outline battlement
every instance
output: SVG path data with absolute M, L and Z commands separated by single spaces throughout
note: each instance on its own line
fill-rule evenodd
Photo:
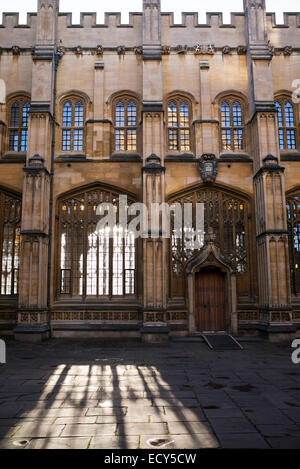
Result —
M 97 23 L 97 14 L 93 12 L 81 12 L 79 25 L 74 23 L 72 13 L 59 12 L 58 17 L 58 40 L 66 47 L 75 47 L 79 45 L 83 47 L 94 47 L 99 44 L 105 47 L 116 47 L 122 45 L 129 48 L 141 46 L 143 38 L 143 12 L 133 12 L 129 14 L 129 20 L 128 24 L 121 23 L 121 12 L 105 12 L 104 24 Z M 181 44 L 191 47 L 198 43 L 213 44 L 217 47 L 223 47 L 227 45 L 233 48 L 245 44 L 245 14 L 241 12 L 231 12 L 230 23 L 224 23 L 223 12 L 207 12 L 205 24 L 199 23 L 199 16 L 197 12 L 183 12 L 181 23 L 174 23 L 174 14 L 170 12 L 161 12 L 161 20 L 162 44 L 171 47 Z M 4 12 L 2 16 L 2 24 L 0 24 L 0 46 L 5 49 L 17 45 L 23 48 L 34 47 L 35 39 L 37 20 L 37 13 L 27 13 L 27 24 L 19 24 L 19 13 L 10 13 Z M 300 12 L 289 12 L 284 14 L 284 24 L 277 24 L 275 13 L 266 13 L 269 40 L 275 48 L 282 48 L 288 46 L 300 48 Z

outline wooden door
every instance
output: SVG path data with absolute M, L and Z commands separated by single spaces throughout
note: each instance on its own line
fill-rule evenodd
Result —
M 197 273 L 195 279 L 195 322 L 197 331 L 226 331 L 226 305 L 225 282 L 225 274 L 214 268 L 206 268 Z

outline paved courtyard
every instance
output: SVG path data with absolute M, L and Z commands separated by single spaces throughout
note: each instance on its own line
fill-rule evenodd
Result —
M 166 346 L 146 346 L 134 341 L 125 342 L 88 340 L 53 340 L 42 345 L 33 345 L 8 342 L 7 365 L 0 365 L 0 448 L 5 449 L 120 448 L 124 449 L 151 448 L 181 449 L 216 448 L 300 448 L 300 365 L 292 365 L 290 344 L 276 345 L 260 341 L 243 341 L 244 351 L 220 352 L 210 351 L 203 342 L 173 342 Z

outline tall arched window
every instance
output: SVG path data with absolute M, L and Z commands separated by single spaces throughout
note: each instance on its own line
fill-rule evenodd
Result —
M 77 98 L 71 98 L 64 102 L 62 112 L 62 151 L 73 151 L 75 152 L 84 150 L 84 117 L 85 111 L 83 101 Z
M 28 120 L 30 108 L 30 103 L 28 99 L 29 98 L 21 97 L 13 101 L 9 109 L 10 112 L 9 117 L 9 151 L 27 151 L 28 137 Z
M 300 295 L 300 190 L 295 194 L 291 195 L 287 197 L 287 212 L 288 228 L 289 236 L 290 258 L 291 280 L 292 292 L 297 295 Z
M 21 199 L 5 191 L 0 190 L 0 295 L 4 296 L 17 295 L 18 291 L 19 258 L 20 250 L 20 239 L 21 217 Z
M 294 107 L 290 100 L 286 98 L 279 98 L 275 103 L 278 113 L 278 121 L 279 143 L 280 149 L 283 150 L 285 149 L 290 150 L 296 149 L 296 131 L 295 116 Z
M 185 268 L 187 263 L 194 255 L 196 251 L 199 247 L 203 247 L 205 236 L 211 229 L 216 238 L 216 244 L 220 249 L 223 256 L 238 274 L 238 277 L 248 275 L 248 225 L 249 202 L 242 198 L 217 188 L 213 189 L 199 188 L 171 198 L 168 202 L 170 206 L 178 202 L 182 207 L 182 213 L 184 213 L 184 204 L 192 204 L 193 210 L 193 220 L 194 220 L 197 204 L 204 204 L 204 232 L 194 233 L 198 242 L 196 250 L 194 240 L 189 237 L 189 233 L 186 228 L 180 229 L 179 236 L 175 234 L 175 226 L 172 227 L 172 237 L 170 249 L 170 256 L 171 288 L 172 296 L 178 297 L 185 296 Z
M 244 125 L 243 106 L 239 100 L 231 97 L 228 97 L 222 101 L 221 106 L 221 142 L 222 150 L 228 150 L 235 151 L 244 149 Z
M 75 298 L 93 297 L 131 296 L 136 294 L 136 242 L 134 234 L 116 224 L 111 235 L 106 228 L 99 230 L 98 223 L 102 217 L 98 213 L 98 206 L 102 203 L 113 203 L 118 221 L 119 193 L 110 189 L 95 188 L 85 191 L 76 193 L 60 200 L 58 209 L 59 255 L 59 283 L 58 294 Z M 128 197 L 128 206 L 135 201 Z
M 115 103 L 114 108 L 114 122 L 115 142 L 114 147 L 115 151 L 137 151 L 137 103 L 135 99 L 128 97 L 118 99 Z
M 190 105 L 186 100 L 179 98 L 172 98 L 168 103 L 168 150 L 173 151 L 187 152 L 191 151 L 191 131 L 190 133 L 191 118 Z

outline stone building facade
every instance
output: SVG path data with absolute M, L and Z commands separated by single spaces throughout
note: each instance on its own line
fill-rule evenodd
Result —
M 300 322 L 300 13 L 285 13 L 284 25 L 277 25 L 273 14 L 265 12 L 265 0 L 244 0 L 244 13 L 232 13 L 231 24 L 223 24 L 222 13 L 208 13 L 206 24 L 198 24 L 197 13 L 183 13 L 182 24 L 174 24 L 172 13 L 161 13 L 160 0 L 143 0 L 143 12 L 131 14 L 128 26 L 120 23 L 120 13 L 106 13 L 105 24 L 96 24 L 96 14 L 82 12 L 79 24 L 72 24 L 72 14 L 59 12 L 59 0 L 38 0 L 38 13 L 29 13 L 27 25 L 19 25 L 16 13 L 4 13 L 0 33 L 0 334 L 14 334 L 16 339 L 39 341 L 48 337 L 140 337 L 147 323 L 166 324 L 171 335 L 185 336 L 204 331 L 228 331 L 241 334 L 263 334 L 273 340 L 295 337 Z M 97 208 L 101 202 L 112 202 L 119 214 L 118 201 L 125 194 L 129 208 L 136 202 L 167 204 L 203 203 L 205 208 L 205 234 L 200 250 L 186 244 L 185 237 L 165 239 L 163 233 L 135 240 L 130 231 L 116 228 L 111 238 L 96 228 L 100 218 Z

